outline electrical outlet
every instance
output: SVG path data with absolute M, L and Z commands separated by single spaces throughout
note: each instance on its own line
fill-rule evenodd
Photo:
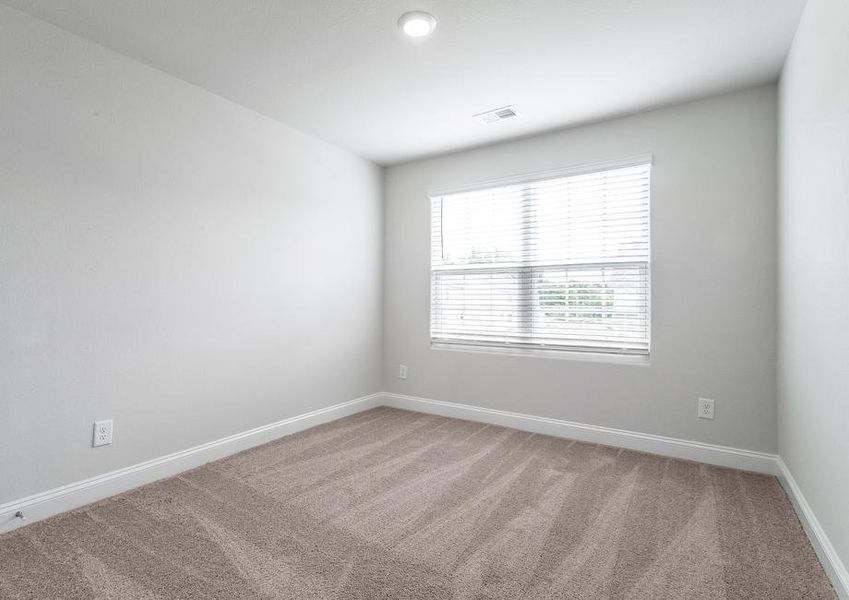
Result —
M 92 446 L 97 447 L 111 444 L 113 437 L 113 420 L 109 419 L 110 420 L 94 421 Z
M 698 411 L 697 416 L 702 419 L 714 420 L 714 405 L 715 404 L 713 399 L 699 398 L 698 403 Z
M 399 365 L 399 378 L 402 379 L 407 379 L 407 374 L 408 370 L 407 365 L 403 364 Z

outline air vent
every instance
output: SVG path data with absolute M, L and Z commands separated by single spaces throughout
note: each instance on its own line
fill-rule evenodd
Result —
M 483 123 L 487 124 L 519 116 L 517 110 L 512 106 L 505 106 L 474 115 L 474 118 Z

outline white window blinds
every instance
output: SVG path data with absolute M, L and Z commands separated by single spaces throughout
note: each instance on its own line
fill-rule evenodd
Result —
M 639 164 L 432 197 L 431 339 L 434 344 L 444 344 L 636 354 L 648 354 L 650 339 L 650 217 L 650 161 Z

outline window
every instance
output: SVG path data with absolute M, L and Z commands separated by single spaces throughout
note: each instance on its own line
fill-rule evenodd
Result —
M 650 243 L 649 235 L 650 157 L 637 161 L 543 177 L 485 188 L 432 196 L 431 340 L 434 345 L 561 350 L 621 354 L 649 354 L 650 333 Z

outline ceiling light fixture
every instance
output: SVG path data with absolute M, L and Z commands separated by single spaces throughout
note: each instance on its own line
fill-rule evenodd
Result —
M 423 37 L 432 33 L 436 27 L 436 20 L 434 16 L 426 12 L 420 11 L 413 11 L 402 14 L 398 21 L 399 28 L 407 35 L 411 37 Z

